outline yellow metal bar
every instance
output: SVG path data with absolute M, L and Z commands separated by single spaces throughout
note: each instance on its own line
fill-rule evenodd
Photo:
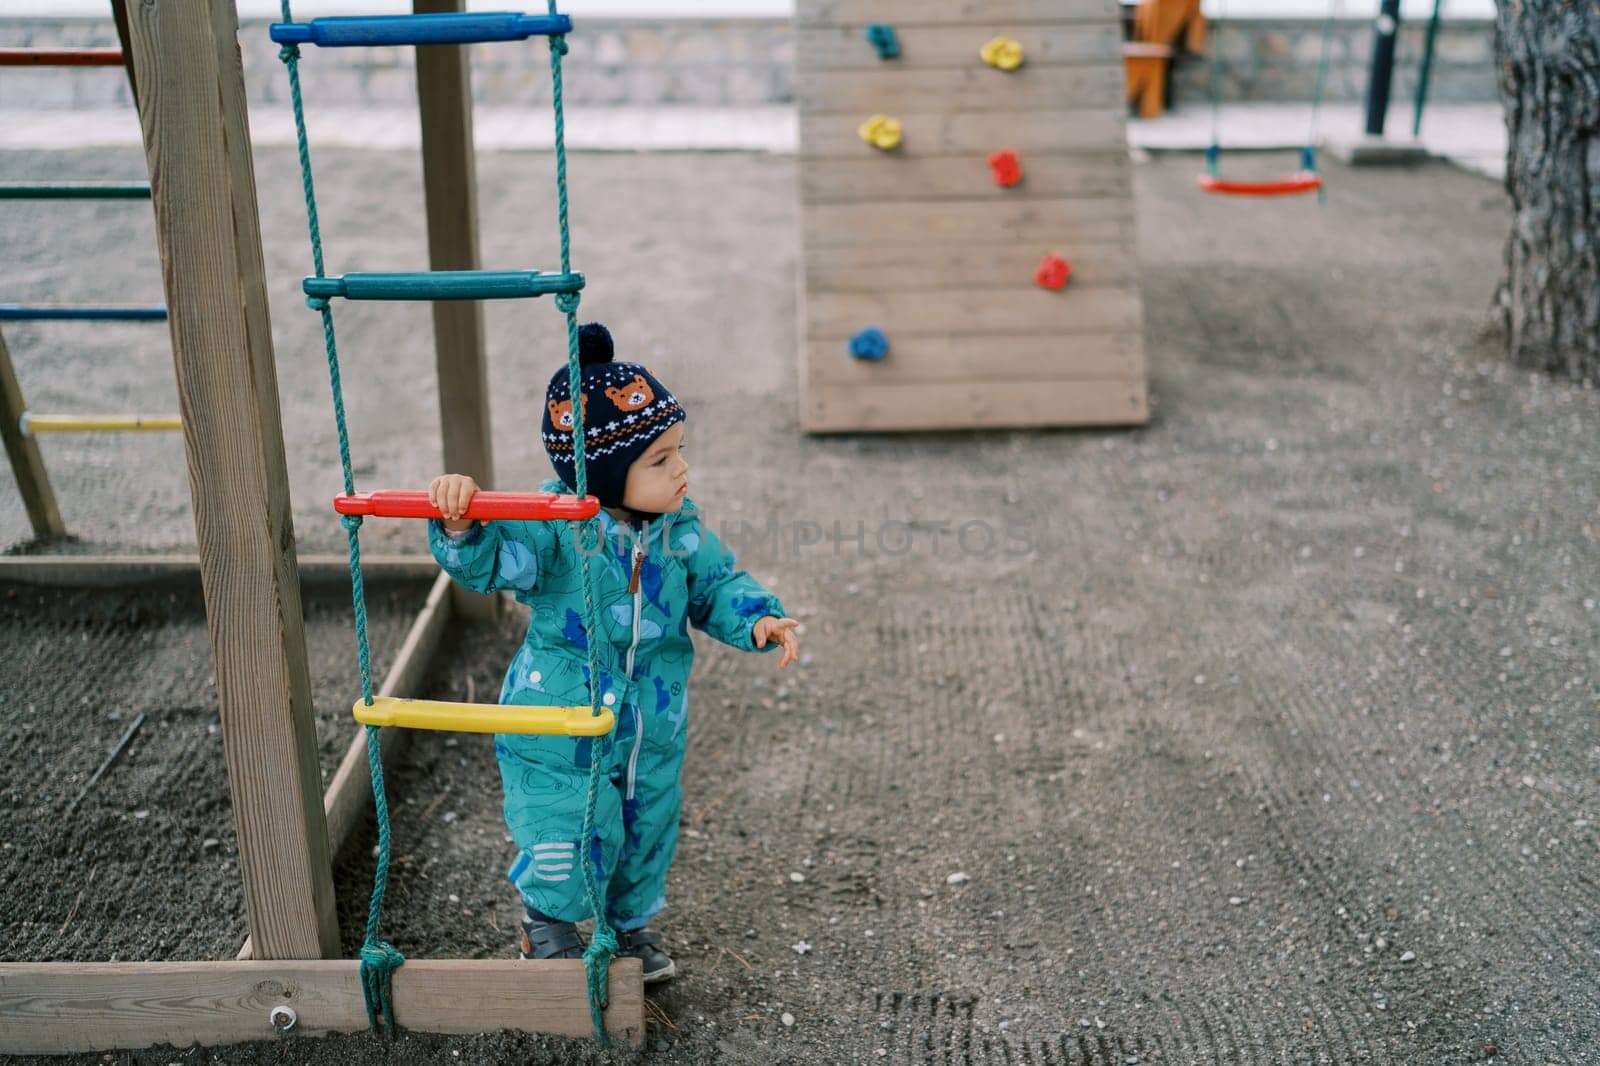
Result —
M 24 435 L 51 432 L 171 431 L 182 429 L 180 416 L 88 416 L 24 413 L 21 418 L 21 428 Z
M 458 732 L 574 736 L 602 736 L 611 732 L 614 722 L 612 711 L 605 709 L 596 717 L 589 706 L 534 706 L 466 703 L 385 697 L 379 696 L 370 706 L 359 700 L 353 706 L 354 717 L 365 725 Z

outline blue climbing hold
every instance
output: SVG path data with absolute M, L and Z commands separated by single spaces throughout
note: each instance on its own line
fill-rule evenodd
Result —
M 896 33 L 893 27 L 887 24 L 875 23 L 867 26 L 865 32 L 866 39 L 876 49 L 880 59 L 889 59 L 898 57 L 900 53 L 900 48 Z
M 852 336 L 849 343 L 850 354 L 855 358 L 874 361 L 883 359 L 888 352 L 889 344 L 886 335 L 876 327 L 866 327 Z

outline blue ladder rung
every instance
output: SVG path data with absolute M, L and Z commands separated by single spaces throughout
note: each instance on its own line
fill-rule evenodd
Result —
M 399 273 L 353 273 L 337 276 L 304 278 L 303 290 L 308 297 L 341 297 L 351 300 L 471 300 L 527 298 L 550 294 L 577 293 L 584 287 L 585 279 L 581 273 L 544 273 L 536 271 L 436 271 Z
M 325 47 L 462 44 L 526 40 L 531 36 L 567 34 L 573 27 L 568 15 L 528 15 L 511 12 L 470 12 L 409 15 L 316 18 L 306 22 L 275 23 L 270 26 L 270 39 L 279 44 L 310 44 Z
M 165 321 L 168 314 L 166 307 L 101 307 L 29 306 L 10 304 L 0 304 L 0 321 L 68 320 L 91 321 Z

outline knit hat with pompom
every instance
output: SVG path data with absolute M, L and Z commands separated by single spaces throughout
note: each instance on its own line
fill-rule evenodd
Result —
M 604 325 L 594 321 L 579 327 L 579 356 L 588 492 L 598 498 L 602 506 L 620 509 L 629 466 L 654 440 L 675 423 L 686 419 L 686 412 L 671 393 L 640 363 L 615 361 L 612 336 Z M 565 365 L 553 375 L 547 388 L 542 424 L 542 439 L 555 471 L 571 490 L 576 492 L 576 466 L 574 456 L 574 414 L 569 394 L 570 370 Z

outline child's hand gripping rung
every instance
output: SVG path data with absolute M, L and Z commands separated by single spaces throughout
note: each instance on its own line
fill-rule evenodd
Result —
M 371 706 L 360 700 L 353 705 L 354 718 L 367 725 L 441 731 L 583 737 L 601 736 L 610 733 L 614 724 L 614 714 L 604 707 L 597 716 L 589 706 L 537 706 L 466 703 L 386 697 L 375 697 Z

